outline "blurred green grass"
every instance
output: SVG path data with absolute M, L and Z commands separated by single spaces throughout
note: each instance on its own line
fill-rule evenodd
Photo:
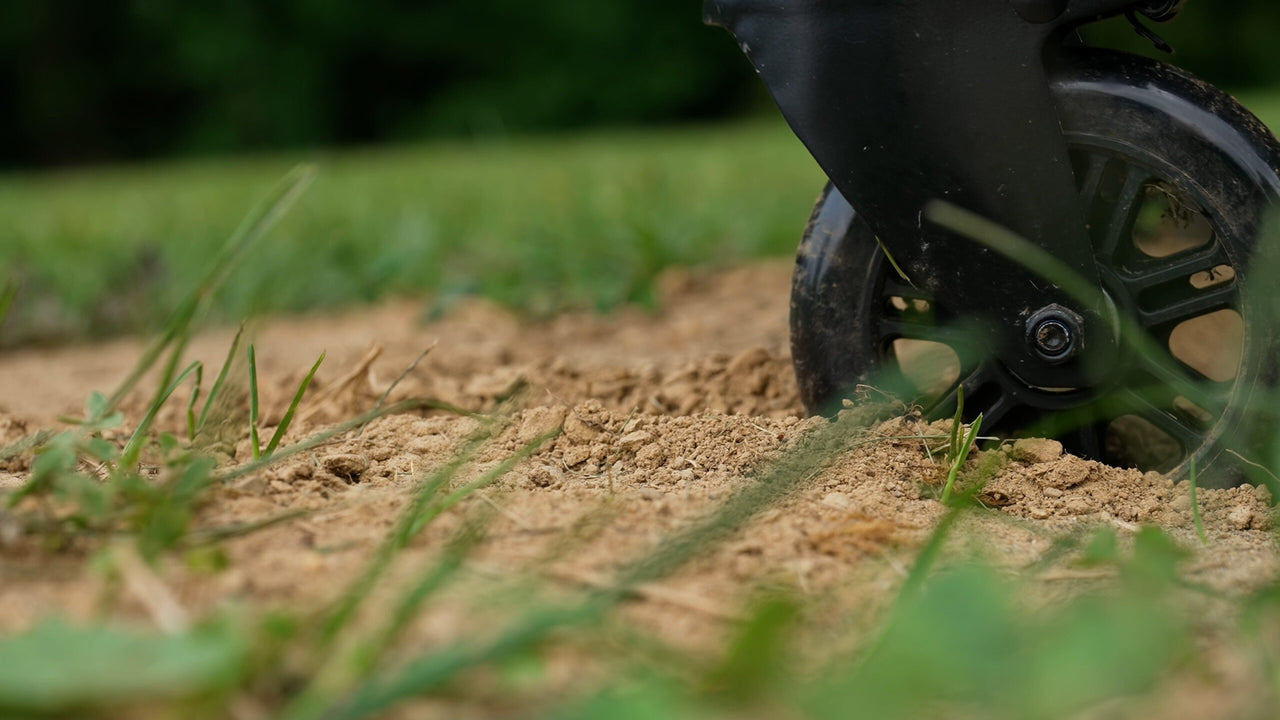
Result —
M 469 143 L 446 142 L 330 152 L 288 153 L 34 173 L 0 175 L 0 282 L 18 283 L 19 293 L 0 331 L 0 346 L 36 342 L 54 342 L 153 329 L 203 272 L 203 265 L 258 196 L 300 160 L 319 164 L 319 179 L 267 242 L 237 272 L 215 303 L 215 317 L 231 322 L 255 314 L 336 308 L 392 295 L 429 296 L 439 309 L 461 295 L 481 294 L 537 316 L 572 307 L 606 310 L 626 302 L 650 303 L 653 278 L 667 265 L 728 265 L 755 257 L 791 254 L 824 176 L 779 118 L 726 125 L 608 132 Z M 1253 92 L 1240 98 L 1272 126 L 1280 122 L 1280 92 Z
M 482 294 L 537 315 L 570 307 L 607 309 L 623 302 L 648 302 L 652 278 L 671 264 L 724 265 L 763 255 L 790 254 L 824 177 L 799 143 L 779 120 L 720 126 L 604 133 L 471 144 L 454 142 L 323 153 L 297 153 L 0 176 L 0 213 L 9 236 L 0 253 L 0 273 L 22 286 L 2 336 L 8 343 L 61 340 L 153 328 L 203 272 L 202 267 L 255 199 L 300 159 L 319 164 L 319 180 L 262 247 L 245 261 L 218 300 L 216 314 L 227 321 L 259 313 L 332 308 L 395 294 L 432 295 L 441 304 L 461 294 Z

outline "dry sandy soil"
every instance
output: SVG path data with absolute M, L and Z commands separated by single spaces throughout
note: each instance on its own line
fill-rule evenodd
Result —
M 466 301 L 428 322 L 419 302 L 401 301 L 334 316 L 269 319 L 255 330 L 267 426 L 277 421 L 297 383 L 323 349 L 328 355 L 289 435 L 297 438 L 369 408 L 424 349 L 432 349 L 392 390 L 391 399 L 425 395 L 472 411 L 491 411 L 501 400 L 512 421 L 478 452 L 465 474 L 483 473 L 544 432 L 564 429 L 498 482 L 455 508 L 416 540 L 400 572 L 412 573 L 414 554 L 430 555 L 453 535 L 469 512 L 492 516 L 473 563 L 476 580 L 534 574 L 570 589 L 607 584 L 612 573 L 740 488 L 754 472 L 827 421 L 804 418 L 789 365 L 786 328 L 789 262 L 770 262 L 717 273 L 673 271 L 662 278 L 658 313 L 625 310 L 612 316 L 570 315 L 532 324 L 481 301 Z M 875 612 L 944 511 L 933 495 L 943 473 L 927 449 L 944 443 L 915 437 L 946 433 L 907 415 L 870 426 L 817 473 L 739 532 L 671 576 L 640 588 L 629 610 L 637 623 L 693 650 L 723 635 L 749 590 L 771 582 Z M 310 515 L 227 542 L 228 570 L 210 574 L 169 562 L 158 573 L 174 612 L 196 616 L 234 601 L 312 609 L 332 600 L 386 533 L 418 479 L 456 455 L 480 422 L 453 412 L 421 411 L 379 418 L 363 430 L 219 489 L 198 520 L 202 527 L 259 519 L 304 507 Z M 1158 524 L 1189 548 L 1197 547 L 1186 489 L 1156 474 L 1117 469 L 1065 455 L 1050 441 L 1023 441 L 981 453 L 971 463 L 998 469 L 980 498 L 997 510 L 968 517 L 955 544 L 1013 569 L 1035 562 L 1061 534 L 1106 523 L 1128 537 L 1143 523 Z M 50 554 L 33 538 L 0 532 L 0 630 L 13 631 L 52 613 L 87 619 L 103 613 L 150 622 L 158 611 L 143 593 L 124 592 L 104 606 L 110 589 L 73 548 Z M 91 390 L 110 390 L 136 361 L 141 343 L 122 340 L 93 346 L 15 351 L 0 356 L 0 446 L 79 407 Z M 1248 487 L 1201 493 L 1209 544 L 1188 562 L 1186 577 L 1235 595 L 1273 581 L 1277 565 L 1267 493 Z M 429 638 L 456 637 L 467 624 L 463 606 L 425 618 L 415 632 Z M 234 333 L 226 328 L 197 337 L 191 354 L 217 368 Z M 0 468 L 0 488 L 16 488 L 30 469 L 20 461 Z M 1232 694 L 1229 668 L 1215 709 L 1246 701 Z M 1045 574 L 1047 586 L 1081 573 L 1066 566 Z M 1185 715 L 1197 707 L 1176 693 L 1166 696 Z M 243 440 L 223 460 L 244 461 L 249 449 Z

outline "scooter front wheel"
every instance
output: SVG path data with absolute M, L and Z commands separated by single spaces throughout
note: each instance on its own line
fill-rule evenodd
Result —
M 948 415 L 956 386 L 964 387 L 966 416 L 984 413 L 983 430 L 1008 435 L 1031 433 L 1057 437 L 1071 453 L 1112 463 L 1183 475 L 1193 459 L 1204 469 L 1238 438 L 1257 396 L 1277 385 L 1277 342 L 1255 310 L 1251 264 L 1263 215 L 1280 195 L 1280 147 L 1267 129 L 1230 97 L 1170 66 L 1120 53 L 1083 49 L 1065 57 L 1050 75 L 1105 294 L 1166 357 L 1123 352 L 1098 386 L 1048 389 L 1028 386 L 998 360 L 965 340 L 972 313 L 942 297 L 918 290 L 900 275 L 854 207 L 830 184 L 821 195 L 799 245 L 791 296 L 791 345 L 802 398 L 810 413 L 829 412 L 860 385 L 878 386 L 919 404 L 934 415 Z M 1203 390 L 1193 399 L 1178 390 L 1184 380 Z M 1237 474 L 1218 472 L 1217 483 L 1238 482 Z M 1178 383 L 1170 382 L 1169 367 L 1181 373 Z M 999 278 L 974 278 L 973 282 L 999 282 Z

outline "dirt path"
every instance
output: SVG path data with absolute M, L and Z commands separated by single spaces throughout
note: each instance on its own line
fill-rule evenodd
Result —
M 424 324 L 419 303 L 404 301 L 336 316 L 271 319 L 255 332 L 268 426 L 278 418 L 295 386 L 322 349 L 328 356 L 300 411 L 296 437 L 367 409 L 424 349 L 432 349 L 393 390 L 389 399 L 424 395 L 476 412 L 513 397 L 514 422 L 477 453 L 467 471 L 470 477 L 494 467 L 540 434 L 562 426 L 564 431 L 496 484 L 466 501 L 415 540 L 414 552 L 429 556 L 456 534 L 469 511 L 492 516 L 475 563 L 477 581 L 536 571 L 570 588 L 607 584 L 612 572 L 730 496 L 764 464 L 826 423 L 802 417 L 786 349 L 787 262 L 772 262 L 715 274 L 672 272 L 661 281 L 659 314 L 625 311 L 612 316 L 571 315 L 528 325 L 485 303 L 467 302 Z M 890 420 L 851 438 L 834 459 L 741 531 L 669 578 L 642 588 L 632 609 L 639 621 L 680 645 L 696 649 L 723 632 L 746 590 L 771 582 L 875 610 L 902 576 L 904 564 L 943 513 L 932 493 L 942 474 L 920 437 L 947 431 L 907 417 Z M 198 521 L 210 527 L 260 519 L 303 507 L 313 514 L 226 543 L 228 570 L 209 574 L 172 562 L 162 574 L 180 608 L 195 615 L 234 601 L 316 608 L 334 597 L 390 527 L 416 477 L 455 456 L 479 423 L 453 413 L 390 415 L 362 432 L 222 488 Z M 971 462 L 994 472 L 981 498 L 1001 511 L 971 516 L 962 535 L 970 548 L 1012 568 L 1032 563 L 1065 531 L 1104 524 L 1130 536 L 1142 523 L 1157 523 L 1189 547 L 1195 546 L 1187 489 L 1156 475 L 1115 469 L 1067 456 L 1051 441 L 1025 441 L 981 454 Z M 78 408 L 92 389 L 110 390 L 139 355 L 136 341 L 0 355 L 0 445 Z M 111 583 L 85 569 L 75 551 L 49 556 L 35 539 L 0 534 L 0 629 L 21 628 L 52 612 L 84 618 L 100 614 Z M 1201 494 L 1210 545 L 1191 560 L 1187 577 L 1233 594 L 1254 589 L 1276 577 L 1277 564 L 1266 492 L 1247 487 Z M 191 353 L 216 368 L 233 336 L 225 329 L 198 337 Z M 417 632 L 429 638 L 454 636 L 467 626 L 459 609 L 424 620 Z M 127 617 L 149 618 L 147 602 L 127 594 L 110 611 Z M 18 485 L 29 468 L 15 462 L 0 468 L 0 487 Z M 243 441 L 233 454 L 242 461 L 249 451 Z

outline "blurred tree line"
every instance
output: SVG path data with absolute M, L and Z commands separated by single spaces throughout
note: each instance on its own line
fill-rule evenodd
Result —
M 432 135 L 479 135 L 717 116 L 742 110 L 755 97 L 754 80 L 727 35 L 701 25 L 699 0 L 358 0 L 5 0 L 0 12 L 0 165 L 59 163 L 107 158 L 417 138 Z
M 469 136 L 720 117 L 759 107 L 760 90 L 746 63 L 726 34 L 700 25 L 700 0 L 359 0 L 5 0 L 0 13 L 0 166 L 56 164 L 118 158 L 407 139 L 439 135 Z M 1240 86 L 1280 80 L 1272 39 L 1280 33 L 1280 4 L 1270 0 L 1194 0 L 1177 24 L 1160 28 L 1180 50 L 1179 62 L 1219 83 Z M 1128 29 L 1112 27 L 1102 34 L 1116 42 L 1134 44 Z

